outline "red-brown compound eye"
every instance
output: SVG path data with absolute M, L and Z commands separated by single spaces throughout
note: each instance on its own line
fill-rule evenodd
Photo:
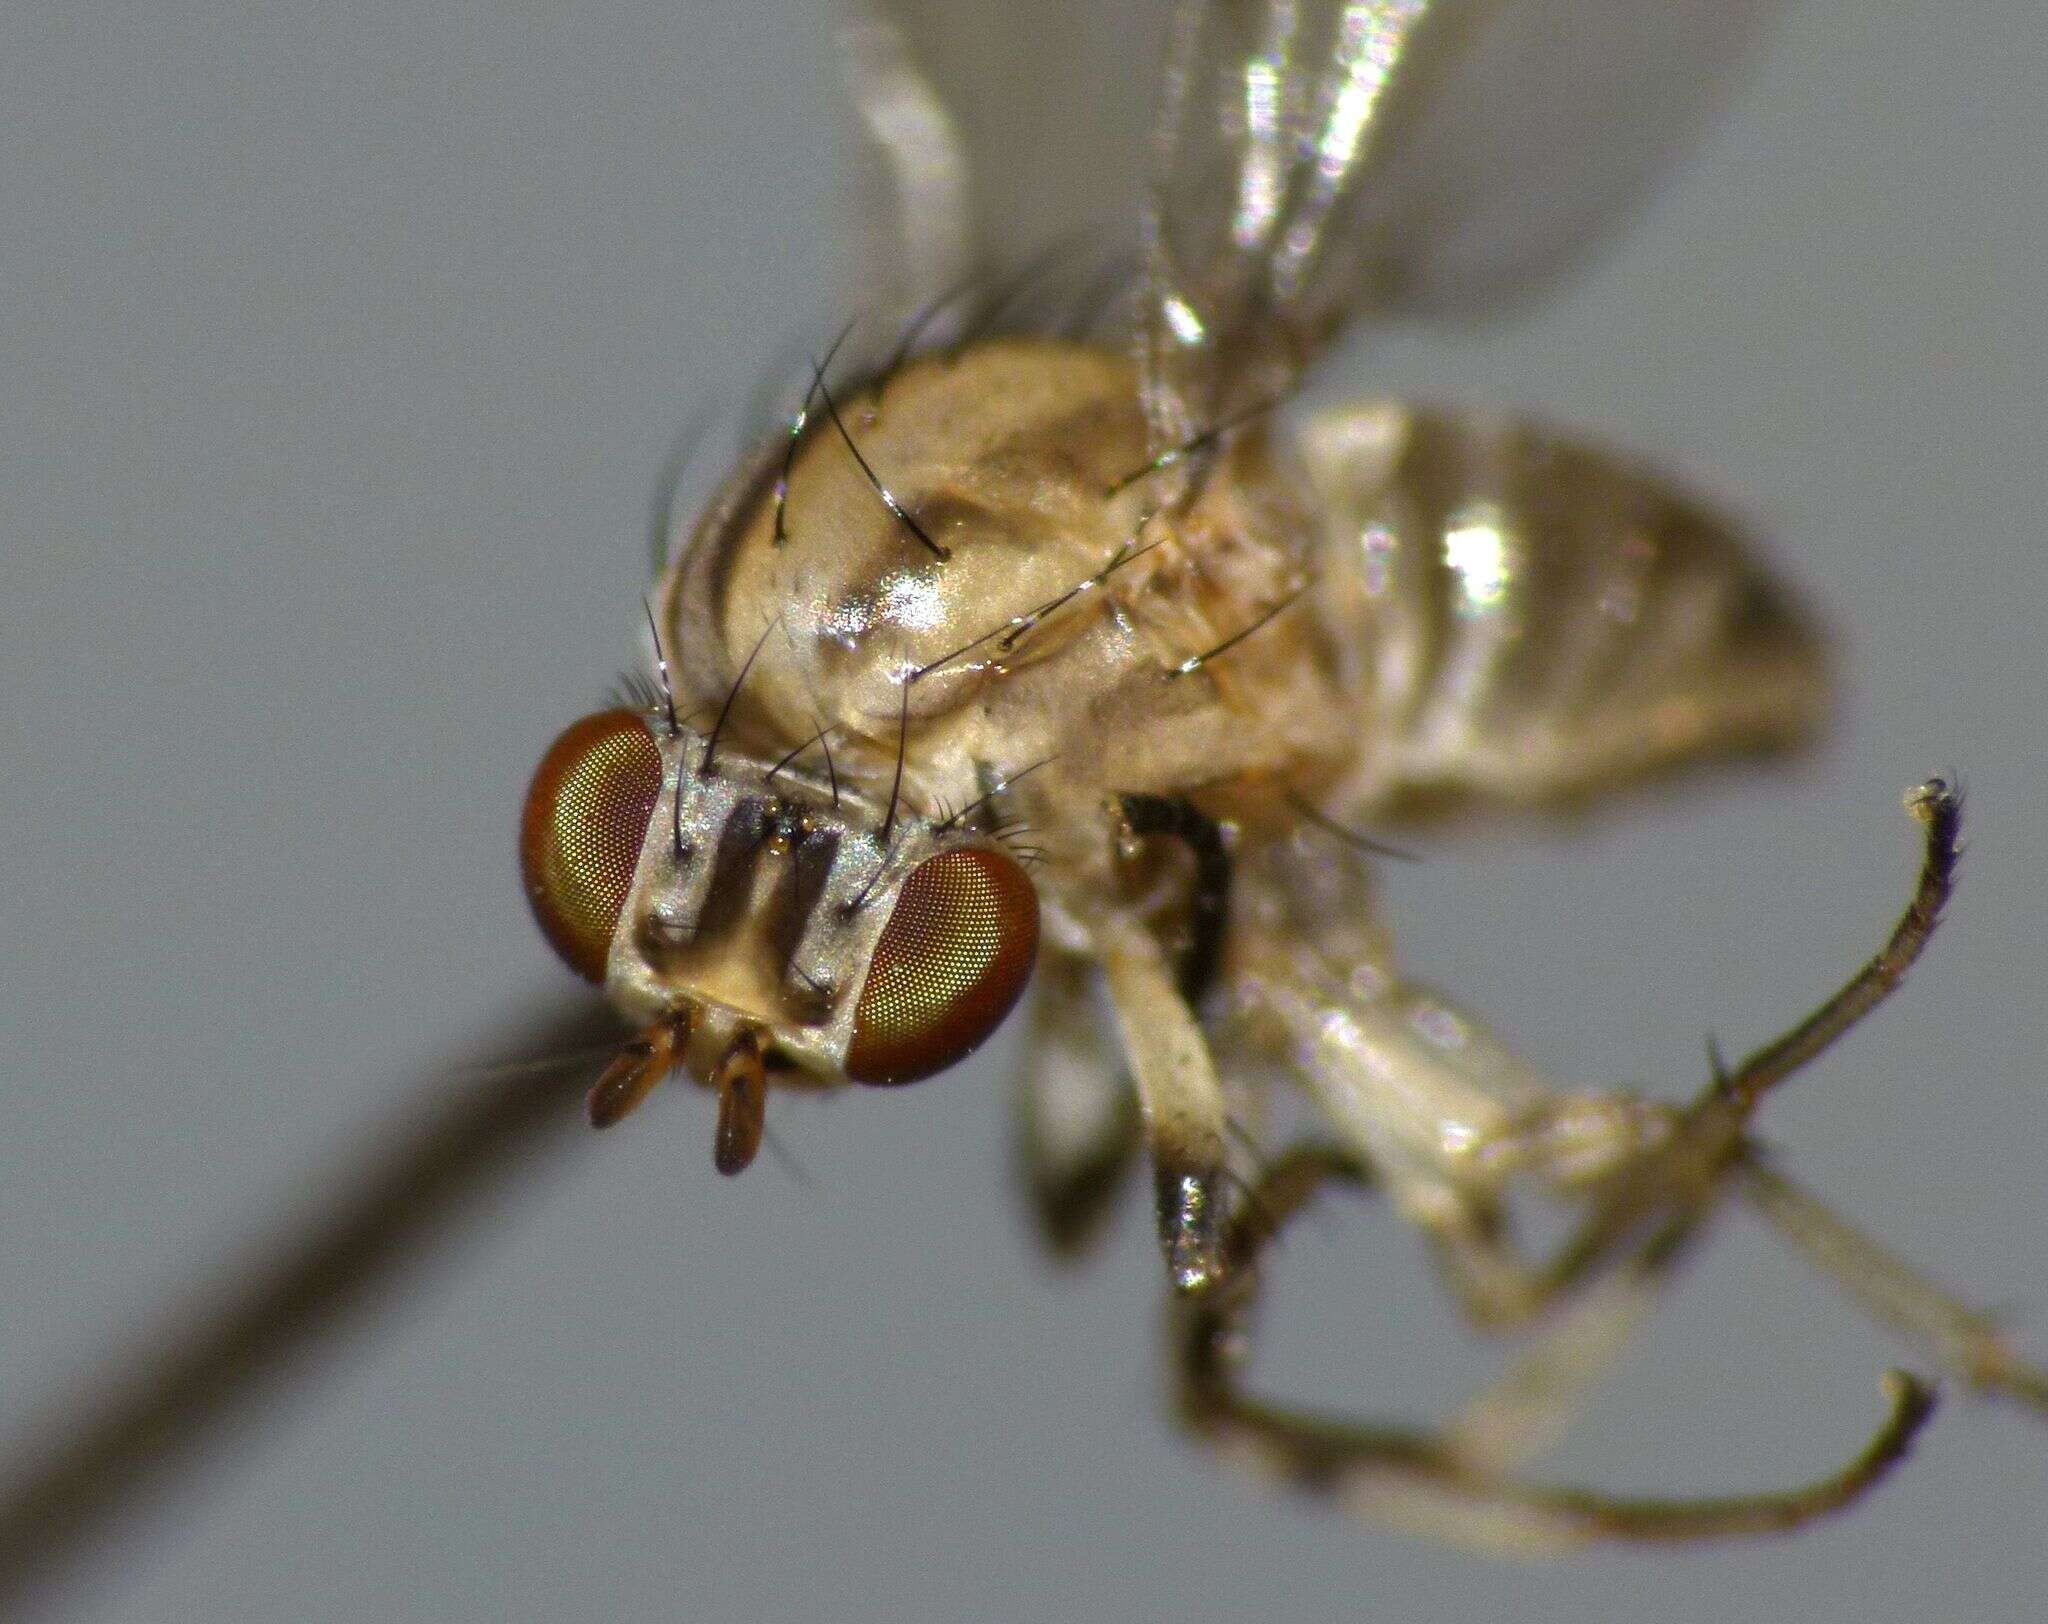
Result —
M 523 812 L 520 851 L 525 887 L 536 917 L 549 942 L 578 974 L 602 982 L 611 941 L 638 862 L 645 834 L 661 789 L 664 768 L 654 737 L 640 714 L 622 708 L 593 715 L 576 722 L 554 742 L 535 772 Z
M 1034 967 L 1040 919 L 1034 887 L 1016 862 L 993 848 L 960 848 L 926 859 L 905 880 L 874 954 L 858 1000 L 845 1066 L 848 1077 L 866 1084 L 901 1084 L 926 1078 L 968 1055 L 995 1030 L 1022 992 Z

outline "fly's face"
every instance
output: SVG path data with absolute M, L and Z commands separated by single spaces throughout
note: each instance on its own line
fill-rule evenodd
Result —
M 669 1069 L 683 1067 L 721 1093 L 718 1165 L 730 1173 L 752 1160 L 768 1075 L 885 1085 L 919 1081 L 967 1055 L 991 1033 L 1022 992 L 1037 957 L 1037 894 L 1019 862 L 991 835 L 955 822 L 890 813 L 853 789 L 751 758 L 673 720 L 665 706 L 649 713 L 620 707 L 576 722 L 551 748 L 532 781 L 522 828 L 522 860 L 529 898 L 550 941 L 577 972 L 603 983 L 616 1006 L 646 1027 L 641 1043 L 599 1083 L 591 1108 L 600 1123 L 618 1119 Z

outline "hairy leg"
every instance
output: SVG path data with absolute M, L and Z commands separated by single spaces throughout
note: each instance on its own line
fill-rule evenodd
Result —
M 1119 841 L 1133 851 L 1151 839 L 1173 839 L 1188 849 L 1194 864 L 1188 911 L 1189 939 L 1173 963 L 1159 938 L 1129 912 L 1112 912 L 1097 923 L 1098 953 L 1134 1083 L 1154 1167 L 1158 1225 L 1170 1279 L 1177 1291 L 1199 1291 L 1213 1284 L 1219 1273 L 1227 1108 L 1211 1051 L 1194 1012 L 1217 971 L 1227 924 L 1232 867 L 1220 830 L 1186 801 L 1132 794 L 1119 802 Z
M 1686 1203 L 1703 1205 L 1716 1198 L 1736 1163 L 1750 1153 L 1748 1127 L 1764 1096 L 1825 1052 L 1895 991 L 1930 940 L 1952 891 L 1959 855 L 1961 793 L 1937 777 L 1918 786 L 1905 797 L 1906 808 L 1923 830 L 1923 858 L 1913 894 L 1882 949 L 1855 972 L 1833 996 L 1788 1031 L 1750 1054 L 1731 1070 L 1716 1065 L 1715 1076 L 1657 1153 L 1646 1155 L 1614 1179 L 1578 1235 L 1563 1248 L 1552 1267 L 1547 1295 L 1565 1291 L 1598 1271 L 1617 1248 L 1647 1220 Z
M 1350 1422 L 1270 1404 L 1245 1394 L 1238 1376 L 1249 1355 L 1247 1321 L 1255 1304 L 1259 1255 L 1327 1182 L 1362 1182 L 1362 1168 L 1341 1153 L 1310 1145 L 1276 1161 L 1224 1235 L 1227 1269 L 1217 1289 L 1175 1303 L 1172 1354 L 1179 1414 L 1189 1430 L 1237 1462 L 1344 1509 L 1443 1538 L 1521 1554 L 1547 1555 L 1601 1540 L 1660 1542 L 1739 1536 L 1787 1530 L 1851 1505 L 1896 1466 L 1932 1410 L 1932 1392 L 1911 1377 L 1895 1371 L 1886 1377 L 1887 1415 L 1862 1450 L 1842 1468 L 1787 1492 L 1691 1500 L 1615 1498 L 1584 1490 L 1533 1484 L 1473 1463 L 1471 1446 L 1428 1431 Z
M 1870 1315 L 1920 1345 L 1946 1369 L 1975 1391 L 2016 1400 L 2048 1416 L 2048 1373 L 2021 1360 L 1993 1316 L 1972 1309 L 1875 1240 L 1861 1232 L 1754 1153 L 1740 1161 L 1734 1176 L 1738 1192 L 1793 1246 L 1831 1278 Z
M 1706 1225 L 1701 1211 L 1671 1221 L 1635 1254 L 1564 1302 L 1540 1329 L 1534 1346 L 1517 1356 L 1508 1370 L 1462 1406 L 1444 1431 L 1445 1444 L 1471 1468 L 1499 1474 L 1519 1467 L 1555 1446 L 1588 1403 L 1594 1388 L 1645 1324 L 1676 1269 Z
M 1226 1116 L 1225 1101 L 1207 1042 L 1156 939 L 1138 921 L 1119 914 L 1099 924 L 1097 948 L 1142 1112 L 1145 1137 L 1152 1153 L 1160 1237 L 1171 1282 L 1178 1292 L 1195 1292 L 1214 1284 L 1224 1266 L 1220 1243 Z

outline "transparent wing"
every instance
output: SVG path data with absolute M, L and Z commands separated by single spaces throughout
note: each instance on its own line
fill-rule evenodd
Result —
M 1540 289 L 1648 192 L 1748 59 L 1779 0 L 1178 0 L 850 0 L 847 63 L 862 176 L 849 193 L 859 249 L 849 259 L 858 309 L 913 313 L 974 275 L 1002 276 L 1066 242 L 1140 256 L 1137 320 L 1155 435 L 1169 444 L 1279 391 L 1348 318 L 1363 312 L 1472 319 Z
M 972 256 L 971 196 L 964 139 L 933 79 L 909 50 L 909 30 L 879 8 L 862 7 L 843 26 L 840 39 L 849 107 L 854 119 L 856 174 L 846 226 L 851 227 L 855 287 L 850 289 L 865 312 L 881 311 L 887 325 L 906 320 L 964 274 Z
M 1775 0 L 1187 0 L 1176 16 L 1167 62 L 1144 244 L 1143 351 L 1154 431 L 1169 441 L 1280 390 L 1351 314 L 1367 307 L 1386 313 L 1478 314 L 1541 284 L 1658 175 L 1744 59 Z
M 855 245 L 852 294 L 863 313 L 882 306 L 907 318 L 975 278 L 1000 282 L 1069 244 L 1089 251 L 1097 265 L 1134 246 L 1146 175 L 1145 148 L 1171 0 L 851 0 L 843 56 L 855 121 L 856 185 L 849 190 Z

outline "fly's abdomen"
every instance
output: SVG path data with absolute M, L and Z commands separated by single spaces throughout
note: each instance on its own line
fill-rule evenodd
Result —
M 1631 464 L 1528 424 L 1384 406 L 1329 413 L 1309 426 L 1303 450 L 1332 535 L 1331 586 L 1337 616 L 1357 633 L 1353 670 L 1368 730 L 1347 800 L 1362 807 L 1474 797 L 1516 802 L 1563 799 L 1711 755 L 1784 748 L 1813 734 L 1828 701 L 1823 641 L 1790 592 L 1767 572 L 1729 522 Z

